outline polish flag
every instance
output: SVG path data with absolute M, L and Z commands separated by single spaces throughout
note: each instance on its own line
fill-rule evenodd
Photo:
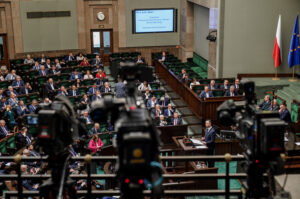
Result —
M 277 28 L 275 41 L 274 46 L 273 53 L 273 57 L 275 64 L 275 68 L 277 68 L 282 62 L 282 51 L 281 47 L 282 49 L 281 38 L 281 15 L 279 15 L 278 23 Z

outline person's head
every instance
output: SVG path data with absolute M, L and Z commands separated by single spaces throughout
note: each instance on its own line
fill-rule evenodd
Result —
M 96 134 L 95 133 L 92 137 L 93 140 L 96 141 L 98 140 L 98 135 Z
M 73 54 L 72 51 L 71 53 L 70 51 L 69 56 L 71 56 L 72 58 Z
M 24 101 L 22 100 L 20 100 L 19 103 L 20 106 L 24 106 Z
M 234 86 L 230 86 L 230 92 L 234 92 L 235 88 Z
M 65 91 L 65 87 L 63 86 L 61 86 L 60 89 L 61 91 Z
M 163 58 L 164 57 L 166 56 L 166 52 L 164 50 L 162 53 Z
M 189 75 L 187 74 L 185 74 L 184 78 L 188 80 L 189 79 Z
M 32 103 L 33 106 L 37 106 L 38 103 L 37 100 L 33 100 Z
M 25 87 L 28 88 L 30 87 L 30 83 L 28 82 L 26 82 Z
M 50 77 L 48 81 L 51 85 L 53 83 L 53 79 L 51 78 Z
M 104 73 L 103 72 L 102 69 L 99 69 L 98 72 L 100 74 Z
M 212 125 L 211 120 L 206 120 L 205 123 L 206 128 L 210 128 Z
M 147 88 L 145 91 L 145 93 L 149 94 L 150 92 L 151 91 Z
M 44 103 L 49 104 L 50 103 L 50 99 L 49 98 L 45 98 L 44 101 Z
M 19 81 L 21 80 L 21 77 L 20 76 L 16 76 L 16 80 Z
M 11 72 L 14 76 L 16 74 L 16 70 L 12 70 Z
M 96 93 L 97 96 L 100 96 L 101 94 L 99 90 L 97 90 Z
M 143 82 L 144 86 L 148 87 L 146 86 L 148 86 L 148 82 L 146 81 Z
M 105 82 L 104 85 L 106 88 L 109 88 L 109 83 L 107 82 Z
M 98 65 L 97 63 L 96 68 L 99 69 L 100 67 L 99 63 Z
M 90 70 L 87 70 L 86 74 L 88 75 L 92 74 L 90 72 Z
M 20 166 L 21 173 L 22 172 L 23 173 L 27 173 L 28 168 L 27 165 L 23 164 Z M 26 152 L 24 149 L 23 154 L 24 155 L 25 155 L 24 152 Z
M 4 91 L 1 87 L 0 89 L 0 95 L 3 94 L 3 90 Z
M 210 83 L 211 86 L 214 86 L 215 84 L 215 80 L 211 80 Z
M 186 69 L 182 69 L 181 72 L 182 74 L 186 74 Z
M 96 59 L 100 59 L 100 56 L 98 55 L 96 55 Z
M 194 83 L 198 82 L 197 81 L 196 77 L 193 77 L 192 82 Z
M 84 55 L 81 53 L 79 53 L 79 57 L 82 57 Z
M 33 145 L 31 143 L 28 147 L 28 151 L 29 149 L 30 151 L 34 149 Z
M 76 70 L 74 72 L 75 75 L 78 75 L 79 72 Z
M 237 86 L 240 82 L 240 80 L 239 79 L 235 79 L 235 84 L 237 84 Z
M 141 55 L 138 55 L 138 59 L 140 60 L 142 58 Z
M 88 111 L 84 111 L 83 114 L 84 117 L 88 117 Z
M 88 61 L 86 57 L 84 57 L 83 60 L 85 62 L 87 62 Z
M 39 62 L 37 61 L 35 61 L 34 65 L 37 66 L 39 66 Z
M 229 83 L 229 81 L 225 79 L 224 81 L 224 85 L 228 85 Z
M 15 94 L 13 93 L 11 93 L 10 96 L 13 100 L 15 98 Z
M 6 101 L 6 97 L 2 97 L 1 100 L 2 103 L 5 103 Z
M 30 151 L 28 149 L 24 149 L 23 154 L 25 156 L 29 156 L 30 155 Z
M 0 126 L 3 127 L 6 125 L 6 124 L 5 120 L 0 120 Z
M 8 86 L 8 89 L 11 93 L 13 91 L 13 87 L 12 86 Z
M 159 117 L 161 121 L 164 121 L 164 115 L 160 115 Z
M 80 79 L 76 79 L 76 83 L 79 83 L 79 85 L 81 80 Z
M 205 86 L 204 89 L 205 92 L 208 92 L 209 91 L 209 87 L 207 86 Z
M 56 64 L 60 62 L 59 61 L 56 57 L 55 62 Z
M 173 117 L 176 118 L 178 118 L 178 112 L 174 112 L 174 113 Z
M 272 105 L 275 106 L 277 105 L 277 99 L 274 98 L 272 101 Z
M 286 105 L 287 104 L 283 103 L 280 105 L 280 109 L 285 110 L 286 109 Z
M 264 100 L 264 101 L 268 102 L 270 100 L 270 96 L 269 95 L 265 95 Z
M 50 59 L 47 59 L 46 62 L 48 64 L 52 63 L 51 62 Z
M 29 61 L 31 59 L 31 55 L 30 54 L 26 54 L 28 55 L 26 56 Z
M 56 70 L 56 65 L 54 64 L 52 64 L 52 70 Z
M 156 110 L 160 110 L 160 105 L 158 104 L 156 104 L 155 107 Z
M 152 101 L 156 101 L 156 98 L 153 94 L 152 99 Z
M 97 85 L 95 82 L 92 87 L 95 89 L 96 89 Z
M 95 123 L 94 126 L 95 129 L 99 129 L 100 128 L 100 124 L 99 123 Z
M 6 111 L 11 111 L 12 109 L 11 105 L 7 105 L 6 107 Z
M 170 102 L 168 105 L 168 109 L 172 109 L 172 104 Z
M 27 127 L 23 127 L 21 130 L 21 133 L 24 135 L 26 135 L 28 131 Z
M 76 85 L 72 85 L 72 90 L 76 90 Z
M 87 99 L 87 94 L 84 94 L 83 97 L 85 99 Z
M 163 96 L 161 96 L 160 101 L 164 102 L 165 101 L 165 97 Z
M 41 65 L 40 68 L 41 70 L 45 70 L 45 66 L 43 65 Z

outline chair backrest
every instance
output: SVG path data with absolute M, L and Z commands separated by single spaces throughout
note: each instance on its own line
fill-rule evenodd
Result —
M 13 136 L 7 139 L 7 147 L 15 149 L 16 147 L 15 136 Z
M 6 146 L 7 142 L 5 141 L 4 141 L 0 143 L 0 153 L 2 154 L 7 153 L 7 149 Z
M 110 142 L 111 138 L 111 137 L 109 133 L 105 133 L 103 134 L 99 134 L 99 137 L 102 141 L 105 147 L 106 146 L 111 145 L 111 140 Z
M 294 103 L 292 103 L 291 106 L 291 118 L 292 122 L 295 122 L 295 124 L 298 120 L 298 112 L 299 108 L 298 104 Z

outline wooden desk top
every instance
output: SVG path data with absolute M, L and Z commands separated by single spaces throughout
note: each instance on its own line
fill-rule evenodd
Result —
M 193 148 L 193 146 L 187 146 L 183 143 L 183 139 L 177 139 L 178 142 L 180 147 L 184 150 L 182 151 L 190 151 L 188 152 L 197 151 L 206 151 L 208 149 L 205 145 L 205 148 Z M 198 140 L 200 140 L 199 138 Z

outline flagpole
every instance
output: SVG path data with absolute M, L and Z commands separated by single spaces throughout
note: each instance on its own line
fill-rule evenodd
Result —
M 280 80 L 280 78 L 278 78 L 278 70 L 279 69 L 275 68 L 275 77 L 271 79 L 273 80 L 277 81 L 275 80 Z
M 292 78 L 288 80 L 291 82 L 297 82 L 298 81 L 295 77 L 295 67 L 293 67 L 293 71 Z

